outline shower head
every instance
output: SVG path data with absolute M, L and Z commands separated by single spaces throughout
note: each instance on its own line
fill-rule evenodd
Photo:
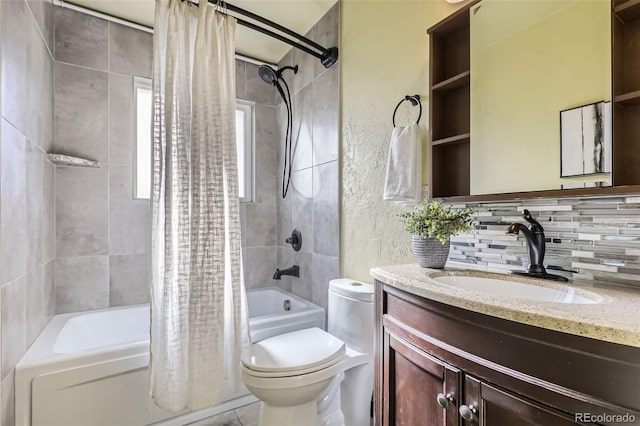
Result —
M 267 83 L 275 85 L 276 82 L 279 77 L 279 75 L 276 70 L 275 70 L 271 67 L 267 65 L 262 65 L 258 67 L 258 73 L 261 78 Z
M 281 78 L 282 74 L 285 70 L 292 70 L 296 75 L 298 71 L 298 66 L 285 66 L 277 70 L 268 65 L 262 65 L 258 67 L 258 74 L 266 83 L 276 85 L 277 80 Z

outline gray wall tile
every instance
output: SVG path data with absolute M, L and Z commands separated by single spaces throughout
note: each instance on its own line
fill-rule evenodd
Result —
M 312 86 L 309 85 L 300 90 L 293 98 L 293 126 L 292 130 L 293 162 L 293 170 L 299 170 L 311 167 L 313 164 L 313 132 L 312 128 L 313 122 L 313 93 Z
M 149 285 L 147 281 L 148 261 L 148 257 L 145 253 L 144 255 L 134 255 L 110 256 L 109 275 L 109 306 L 119 306 L 145 303 L 149 303 L 150 299 L 150 294 Z
M 2 80 L 2 115 L 20 131 L 36 144 L 48 150 L 52 142 L 53 86 L 52 59 L 24 1 L 7 1 L 2 4 Z
M 313 168 L 313 229 L 314 253 L 330 256 L 338 256 L 339 248 L 339 187 L 338 189 L 339 178 L 338 161 L 333 161 Z
M 133 134 L 133 77 L 111 73 L 109 76 L 109 163 L 131 165 L 134 157 Z
M 274 270 L 277 268 L 281 269 L 291 267 L 294 263 L 293 256 L 294 252 L 291 248 L 283 247 L 277 247 L 277 258 L 276 267 Z M 287 291 L 292 292 L 292 282 L 294 278 L 290 276 L 284 276 L 279 280 L 272 280 L 270 285 L 275 285 L 280 288 Z
M 328 306 L 328 290 L 330 280 L 339 278 L 339 261 L 338 257 L 322 256 L 323 255 L 314 254 L 312 264 L 313 286 L 313 296 L 311 300 L 315 303 L 325 308 L 325 313 Z
M 109 170 L 109 255 L 122 254 L 144 254 L 148 252 L 149 238 L 149 200 L 134 199 L 132 185 L 133 179 L 131 170 L 129 166 L 122 166 L 110 165 Z
M 43 302 L 42 311 L 47 323 L 55 314 L 55 260 L 53 260 L 42 266 L 43 280 Z
M 55 283 L 56 313 L 64 313 L 105 308 L 109 306 L 109 256 L 88 256 L 86 257 L 79 257 L 57 258 L 55 264 Z
M 30 33 L 24 29 L 29 27 L 28 12 L 25 1 L 3 1 L 1 5 L 2 9 L 0 28 L 2 37 L 2 115 L 25 135 L 28 120 L 29 98 L 24 95 L 28 93 L 28 71 L 27 62 Z
M 273 247 L 248 247 L 243 250 L 244 266 L 245 285 L 247 289 L 252 289 L 270 286 L 274 285 L 272 278 L 275 271 L 276 258 L 277 254 Z
M 276 186 L 277 179 L 274 177 L 260 177 L 256 182 L 256 202 L 245 204 L 245 238 L 247 247 L 272 246 L 276 246 Z
M 51 262 L 55 257 L 55 169 L 53 165 L 47 161 L 44 161 L 43 180 L 43 195 L 44 201 L 43 220 L 43 262 Z
M 57 152 L 78 156 L 100 161 L 107 161 L 108 143 L 107 137 L 108 119 L 108 78 L 107 73 L 65 64 L 57 62 L 55 66 L 56 79 L 55 84 L 55 132 L 54 147 Z
M 300 277 L 296 278 L 296 277 L 291 278 L 292 292 L 298 296 L 311 301 L 313 297 L 313 272 L 312 268 L 313 264 L 313 254 L 308 252 L 301 251 L 297 252 L 293 252 L 293 264 L 299 265 L 300 269 Z
M 13 426 L 15 423 L 15 397 L 14 399 L 15 391 L 15 370 L 12 370 L 8 376 L 1 380 L 1 394 L 2 406 L 0 410 L 1 412 L 1 424 L 4 426 Z
M 33 343 L 44 327 L 45 323 L 45 317 L 43 314 L 43 271 L 41 267 L 32 271 L 27 275 L 26 288 L 26 349 Z
M 258 72 L 258 66 L 251 63 L 245 63 L 245 99 L 253 101 L 261 104 L 270 105 L 276 105 L 279 101 L 279 94 L 278 97 L 278 102 L 276 102 L 276 90 L 275 86 L 268 84 L 259 77 Z
M 336 65 L 318 77 L 313 83 L 313 165 L 317 165 L 338 159 L 339 137 L 339 119 L 340 101 L 339 96 L 340 92 L 339 85 L 339 68 Z
M 309 33 L 312 39 L 325 48 L 339 47 L 340 43 L 339 39 L 340 37 L 340 2 L 336 2 L 334 6 L 313 26 Z M 326 69 L 318 59 L 314 63 L 314 76 L 316 77 L 326 70 Z M 339 63 L 337 63 L 331 68 L 339 68 Z
M 292 194 L 293 190 L 290 189 L 290 192 L 284 200 L 279 196 L 277 197 L 277 246 L 287 247 L 289 245 L 284 241 L 290 237 L 292 230 L 293 232 L 292 213 Z M 303 241 L 303 246 L 305 243 L 305 239 L 311 237 L 306 235 L 302 235 Z M 281 188 L 281 183 L 279 183 L 277 188 Z
M 293 93 L 297 93 L 311 83 L 314 77 L 314 64 L 318 59 L 294 47 L 290 52 L 290 63 L 285 63 L 283 59 L 280 63 L 281 65 L 292 65 L 290 66 L 298 65 L 299 69 L 297 75 L 289 74 L 287 80 L 290 84 Z
M 57 257 L 64 257 L 108 254 L 108 204 L 107 200 L 108 190 L 108 170 L 104 168 L 92 169 L 56 167 L 56 253 Z
M 245 62 L 241 60 L 235 59 L 235 68 L 236 90 L 236 97 L 242 99 L 246 99 L 245 80 Z
M 276 108 L 258 104 L 256 104 L 255 111 L 255 126 L 256 130 L 255 139 L 256 163 L 256 175 L 261 178 L 264 177 L 278 176 L 277 160 L 278 140 L 279 133 L 278 129 L 277 120 Z
M 27 3 L 33 14 L 37 25 L 42 35 L 47 46 L 52 53 L 54 49 L 53 43 L 54 41 L 54 7 L 51 0 L 27 0 Z
M 1 174 L 0 181 L 0 205 L 12 207 L 2 209 L 1 236 L 3 245 L 2 256 L 2 277 L 0 285 L 14 280 L 27 272 L 27 262 L 29 258 L 29 250 L 30 246 L 27 219 L 27 188 L 26 165 L 26 139 L 13 127 L 3 119 L 2 124 L 2 137 L 0 141 L 0 170 Z
M 26 303 L 27 274 L 20 278 L 7 284 L 2 287 L 0 292 L 1 326 L 1 375 L 3 379 L 11 372 L 27 348 Z
M 314 211 L 313 207 L 314 203 L 313 182 L 313 168 L 293 172 L 290 194 L 292 206 L 292 214 L 291 229 L 287 232 L 290 234 L 293 229 L 301 230 L 303 242 L 303 250 L 309 252 L 314 252 L 314 240 L 313 215 Z
M 152 34 L 115 23 L 109 21 L 109 34 L 110 48 L 109 55 L 110 71 L 121 74 L 134 75 L 151 78 L 153 49 L 153 38 Z
M 29 244 L 29 256 L 27 264 L 30 269 L 36 267 L 44 262 L 44 223 L 45 213 L 44 176 L 45 156 L 43 152 L 32 144 L 27 141 L 26 150 L 26 171 L 27 193 L 26 197 L 27 213 L 27 237 Z
M 56 7 L 54 12 L 55 26 L 55 50 L 54 55 L 56 60 L 99 70 L 106 71 L 108 66 L 108 21 L 66 8 Z

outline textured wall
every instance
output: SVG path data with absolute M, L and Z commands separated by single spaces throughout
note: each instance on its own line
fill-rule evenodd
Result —
M 389 1 L 372 3 L 355 0 L 342 0 L 341 44 L 342 100 L 342 144 L 341 271 L 341 275 L 368 282 L 372 281 L 367 271 L 374 266 L 411 262 L 412 258 L 410 250 L 410 237 L 403 229 L 396 215 L 402 210 L 393 204 L 382 202 L 382 196 L 393 110 L 398 101 L 408 94 L 421 94 L 423 101 L 423 115 L 421 123 L 425 130 L 425 149 L 426 145 L 426 124 L 428 120 L 428 40 L 426 29 L 456 9 L 443 1 Z M 415 111 L 405 110 L 398 113 L 397 125 L 405 124 Z M 428 175 L 425 155 L 423 163 L 425 184 Z
M 53 285 L 54 233 L 53 167 L 46 159 L 46 154 L 51 148 L 53 136 L 53 91 L 52 18 L 53 6 L 47 1 L 4 0 L 0 2 L 2 51 L 2 97 L 0 182 L 1 226 L 1 242 L 2 246 L 0 287 L 1 335 L 1 426 L 14 426 L 14 367 L 54 313 Z
M 295 75 L 287 70 L 284 75 L 292 91 L 293 115 L 293 141 L 294 151 L 292 180 L 287 197 L 282 200 L 281 191 L 284 142 L 284 131 L 286 127 L 286 111 L 284 104 L 280 104 L 279 114 L 278 187 L 276 191 L 278 204 L 277 241 L 278 245 L 277 264 L 279 268 L 287 268 L 294 264 L 300 265 L 300 278 L 284 277 L 279 285 L 306 299 L 326 308 L 329 280 L 339 277 L 339 112 L 340 62 L 326 70 L 317 59 L 294 48 L 280 61 L 279 66 L 299 65 L 299 72 Z M 339 3 L 335 4 L 311 29 L 306 36 L 324 46 L 330 47 L 339 45 Z M 301 231 L 303 243 L 301 251 L 295 253 L 285 241 L 295 227 Z

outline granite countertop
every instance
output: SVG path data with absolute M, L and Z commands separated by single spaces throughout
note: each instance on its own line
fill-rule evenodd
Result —
M 582 281 L 571 281 L 564 283 L 540 280 L 533 280 L 529 278 L 452 268 L 437 270 L 421 268 L 416 264 L 408 264 L 373 268 L 369 274 L 375 279 L 391 286 L 428 299 L 472 311 L 508 320 L 572 334 L 636 347 L 640 347 L 640 290 L 625 287 Z M 523 298 L 492 295 L 476 291 L 467 290 L 436 282 L 427 275 L 438 272 L 443 274 L 466 273 L 476 276 L 494 278 L 503 277 L 515 282 L 534 283 L 545 287 L 558 288 L 564 285 L 574 287 L 577 295 L 581 295 L 598 301 L 592 304 L 572 304 L 553 302 L 528 300 Z

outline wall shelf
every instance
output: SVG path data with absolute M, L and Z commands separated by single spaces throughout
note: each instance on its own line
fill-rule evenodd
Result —
M 635 105 L 640 104 L 640 90 L 635 91 L 615 96 L 614 98 L 614 102 L 624 107 L 625 106 Z
M 432 90 L 435 92 L 443 92 L 449 90 L 453 90 L 465 86 L 469 85 L 470 81 L 470 71 L 467 70 L 455 76 L 441 82 L 433 85 Z
M 99 168 L 101 167 L 98 161 L 68 155 L 62 154 L 49 153 L 48 156 L 51 163 L 57 166 L 74 167 Z
M 447 144 L 464 143 L 468 143 L 471 137 L 470 133 L 466 133 L 458 135 L 431 141 L 434 147 L 441 146 Z

